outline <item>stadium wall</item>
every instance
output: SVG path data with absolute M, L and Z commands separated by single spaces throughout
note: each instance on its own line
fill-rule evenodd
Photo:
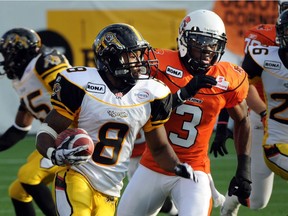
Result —
M 260 23 L 275 23 L 278 11 L 277 6 L 277 1 L 152 1 L 148 0 L 136 1 L 25 1 L 21 1 L 0 1 L 0 35 L 3 35 L 7 30 L 17 27 L 26 27 L 31 28 L 37 31 L 43 39 L 43 43 L 58 49 L 66 55 L 73 65 L 84 65 L 89 66 L 93 65 L 93 57 L 91 48 L 94 38 L 99 30 L 106 25 L 112 23 L 125 22 L 134 25 L 150 43 L 153 47 L 171 48 L 175 50 L 176 44 L 177 30 L 181 20 L 185 14 L 198 9 L 205 9 L 212 10 L 219 14 L 225 22 L 228 40 L 227 49 L 222 59 L 231 61 L 240 65 L 244 43 L 242 36 L 246 29 Z M 14 122 L 15 114 L 19 104 L 19 100 L 11 85 L 11 81 L 4 76 L 0 78 L 0 134 L 4 132 Z M 32 129 L 29 133 L 35 133 L 39 125 L 39 121 L 34 121 Z

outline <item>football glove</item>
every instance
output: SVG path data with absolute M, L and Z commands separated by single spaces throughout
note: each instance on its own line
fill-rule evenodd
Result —
M 212 88 L 215 84 L 216 86 L 217 82 L 215 78 L 211 76 L 202 74 L 200 75 L 194 76 L 186 86 L 180 89 L 180 94 L 181 100 L 185 101 L 186 100 L 192 97 L 202 88 Z
M 76 154 L 82 151 L 86 150 L 90 147 L 88 145 L 75 147 L 75 148 L 68 149 L 69 143 L 71 141 L 75 138 L 72 135 L 69 139 L 65 140 L 60 144 L 61 148 L 58 148 L 53 151 L 50 158 L 53 164 L 60 166 L 69 165 L 78 165 L 84 162 L 87 162 L 88 160 L 91 156 L 90 155 L 86 156 L 81 156 Z
M 197 183 L 198 181 L 198 179 L 194 172 L 193 168 L 189 165 L 186 163 L 180 163 L 182 164 L 178 164 L 174 169 L 175 174 L 178 176 L 180 176 L 185 178 L 192 179 L 193 181 Z
M 227 125 L 221 125 L 217 125 L 217 129 L 215 137 L 213 143 L 211 144 L 210 151 L 210 155 L 212 152 L 217 159 L 218 155 L 224 156 L 224 154 L 228 154 L 228 151 L 226 147 L 226 142 L 229 138 L 233 139 L 233 133 L 229 128 L 228 130 Z M 221 127 L 223 126 L 223 128 Z
M 236 195 L 238 198 L 239 203 L 240 203 L 245 206 L 250 206 L 249 195 L 250 197 L 251 191 L 251 186 L 250 167 L 250 163 L 251 159 L 249 156 L 245 155 L 238 155 L 238 165 L 237 169 L 236 174 L 232 179 L 229 186 L 228 190 L 228 194 L 229 196 Z
M 251 193 L 251 181 L 247 179 L 240 177 L 234 176 L 231 181 L 229 186 L 228 193 L 229 196 L 236 195 L 238 198 L 239 203 L 240 203 L 245 206 L 249 207 L 250 206 L 250 202 L 249 197 Z

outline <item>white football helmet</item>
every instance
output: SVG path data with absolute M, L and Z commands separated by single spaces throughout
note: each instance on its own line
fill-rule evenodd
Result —
M 180 25 L 177 39 L 178 43 L 178 47 L 181 59 L 183 63 L 187 69 L 190 73 L 195 75 L 196 72 L 201 73 L 206 73 L 210 66 L 211 66 L 218 62 L 224 53 L 227 38 L 224 24 L 221 18 L 215 13 L 211 11 L 207 10 L 197 10 L 188 14 L 182 21 Z M 192 49 L 196 49 L 201 52 L 200 58 L 193 56 Z M 213 56 L 209 64 L 207 61 L 203 61 L 204 56 L 208 54 Z

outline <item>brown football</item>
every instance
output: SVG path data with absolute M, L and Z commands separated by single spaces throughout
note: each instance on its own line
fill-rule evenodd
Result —
M 93 154 L 94 150 L 94 144 L 92 139 L 84 129 L 80 128 L 68 128 L 60 133 L 55 141 L 56 147 L 59 148 L 70 149 L 80 146 L 88 145 L 88 149 L 82 151 L 74 155 L 81 156 L 88 156 Z M 69 139 L 70 137 L 71 139 L 72 140 L 68 143 L 65 143 L 64 141 Z M 73 139 L 72 137 L 73 135 Z

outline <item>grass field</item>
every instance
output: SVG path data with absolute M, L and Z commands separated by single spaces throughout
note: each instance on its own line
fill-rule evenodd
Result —
M 35 148 L 34 136 L 28 136 L 28 137 L 9 150 L 0 153 L 0 216 L 14 216 L 14 211 L 12 205 L 8 196 L 8 187 L 11 182 L 16 178 L 17 170 L 21 164 L 25 163 L 26 158 L 31 151 Z M 273 193 L 269 204 L 267 208 L 255 212 L 243 207 L 240 208 L 239 216 L 288 216 L 288 207 L 287 202 L 288 194 L 287 183 L 278 177 L 275 178 Z M 216 186 L 221 193 L 225 194 L 229 182 L 235 171 L 235 154 L 233 146 L 230 142 L 228 145 L 229 155 L 215 159 L 214 157 L 211 157 L 212 172 Z M 214 208 L 212 214 L 214 216 L 219 215 L 219 208 Z M 37 215 L 43 215 L 37 208 Z M 166 214 L 159 214 L 159 215 L 163 216 Z

